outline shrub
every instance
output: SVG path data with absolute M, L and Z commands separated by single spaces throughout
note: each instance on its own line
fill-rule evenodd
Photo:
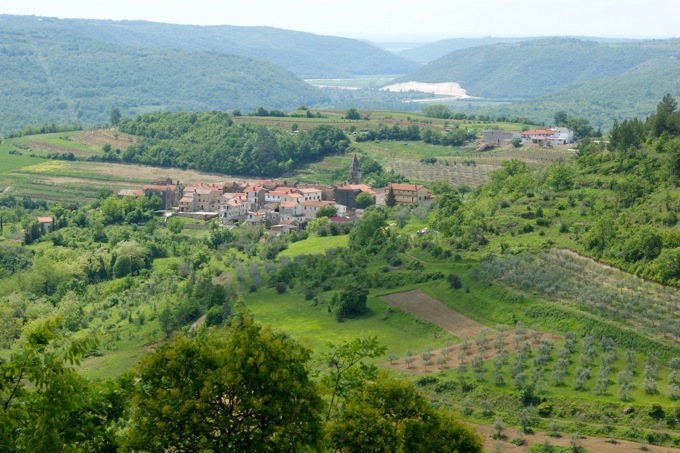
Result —
M 458 289 L 462 288 L 462 281 L 458 275 L 452 273 L 447 276 L 447 279 L 452 289 Z
M 416 381 L 416 386 L 422 387 L 428 385 L 432 384 L 436 384 L 438 381 L 437 377 L 432 376 L 426 376 L 421 378 Z
M 283 282 L 277 282 L 275 286 L 276 291 L 280 294 L 284 293 L 287 289 L 287 285 Z
M 456 389 L 457 385 L 455 381 L 445 381 L 441 383 L 440 383 L 435 386 L 434 391 L 437 393 L 442 393 L 448 391 L 453 391 Z
M 348 316 L 360 314 L 365 312 L 368 293 L 368 290 L 364 287 L 358 284 L 350 284 L 338 295 L 334 296 L 331 304 L 338 319 Z

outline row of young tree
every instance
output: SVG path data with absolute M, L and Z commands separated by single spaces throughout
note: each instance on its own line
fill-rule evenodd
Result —
M 476 131 L 472 130 L 458 129 L 443 133 L 430 127 L 421 130 L 417 124 L 412 124 L 404 129 L 396 124 L 391 127 L 383 124 L 376 129 L 358 131 L 355 138 L 357 142 L 384 140 L 415 141 L 423 141 L 428 144 L 446 146 L 461 146 L 476 138 Z

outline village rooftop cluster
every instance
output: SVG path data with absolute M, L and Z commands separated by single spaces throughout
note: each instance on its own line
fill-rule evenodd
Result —
M 316 217 L 319 210 L 330 206 L 336 215 L 329 216 L 329 221 L 340 223 L 351 222 L 361 215 L 363 206 L 356 200 L 360 193 L 367 193 L 372 198 L 372 204 L 384 204 L 385 197 L 392 189 L 397 204 L 415 204 L 431 197 L 429 190 L 424 186 L 416 184 L 392 184 L 382 189 L 374 189 L 369 185 L 360 183 L 361 174 L 358 161 L 355 154 L 347 181 L 338 184 L 328 185 L 302 184 L 296 181 L 277 179 L 260 180 L 253 182 L 242 181 L 211 183 L 203 183 L 183 185 L 170 179 L 157 181 L 138 190 L 123 189 L 118 192 L 118 197 L 133 196 L 156 196 L 160 198 L 166 211 L 170 214 L 209 221 L 217 217 L 222 225 L 248 224 L 254 226 L 266 225 L 273 233 L 285 235 L 305 227 L 308 222 Z

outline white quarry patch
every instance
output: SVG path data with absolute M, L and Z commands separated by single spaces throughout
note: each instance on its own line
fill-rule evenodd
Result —
M 411 91 L 416 91 L 463 99 L 474 98 L 471 96 L 467 95 L 466 90 L 461 87 L 457 82 L 430 83 L 410 81 L 411 82 L 398 83 L 381 88 L 381 90 L 396 92 Z M 433 99 L 427 99 L 431 101 Z

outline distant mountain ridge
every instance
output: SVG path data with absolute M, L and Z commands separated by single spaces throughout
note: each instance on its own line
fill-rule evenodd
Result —
M 495 108 L 492 114 L 499 115 L 527 117 L 550 124 L 556 111 L 564 111 L 578 117 L 587 118 L 597 127 L 609 129 L 615 120 L 620 122 L 633 117 L 644 118 L 654 112 L 658 104 L 656 100 L 669 93 L 676 97 L 680 96 L 680 59 L 665 57 L 650 60 L 623 74 L 570 85 L 553 94 Z
M 0 26 L 3 31 L 36 32 L 57 38 L 86 39 L 105 43 L 136 47 L 151 47 L 198 51 L 209 51 L 258 59 L 277 64 L 303 78 L 341 78 L 359 75 L 390 74 L 401 74 L 414 70 L 418 64 L 363 41 L 267 27 L 209 26 L 179 25 L 140 21 L 120 21 L 77 19 L 59 19 L 43 17 L 0 15 Z
M 680 39 L 634 42 L 598 42 L 573 38 L 548 38 L 514 43 L 506 43 L 465 49 L 452 52 L 395 81 L 442 82 L 458 82 L 470 95 L 484 98 L 516 100 L 530 99 L 555 93 L 571 85 L 625 74 L 653 59 L 680 58 Z M 655 84 L 655 80 L 649 80 L 649 84 Z
M 478 38 L 450 38 L 407 48 L 396 52 L 398 54 L 412 61 L 422 64 L 426 64 L 457 50 L 490 45 L 501 44 L 508 44 L 549 38 L 548 36 L 538 37 L 495 37 L 490 36 Z M 639 41 L 641 40 L 618 38 L 582 37 L 573 37 L 581 40 L 601 42 L 626 42 Z

